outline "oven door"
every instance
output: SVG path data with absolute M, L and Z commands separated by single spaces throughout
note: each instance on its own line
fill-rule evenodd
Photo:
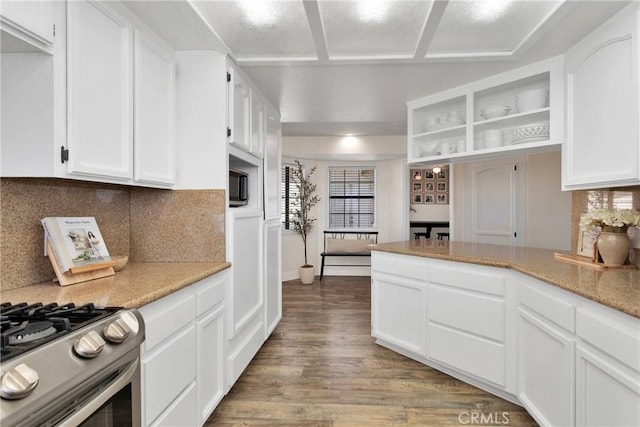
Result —
M 88 426 L 112 426 L 116 427 L 125 426 L 139 427 L 141 423 L 140 409 L 141 405 L 140 393 L 139 352 L 132 352 L 125 360 L 121 360 L 114 366 L 105 367 L 104 374 L 68 394 L 64 401 L 57 403 L 55 409 L 49 408 L 41 413 L 35 425 L 62 427 Z

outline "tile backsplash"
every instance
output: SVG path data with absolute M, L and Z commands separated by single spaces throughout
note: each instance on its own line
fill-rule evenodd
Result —
M 0 182 L 0 290 L 7 290 L 49 280 L 55 276 L 49 261 L 43 254 L 44 235 L 40 219 L 49 216 L 95 216 L 108 249 L 111 255 L 129 255 L 132 261 L 145 262 L 225 262 L 225 238 L 224 229 L 225 199 L 224 190 L 163 190 L 58 179 L 22 178 L 2 178 Z

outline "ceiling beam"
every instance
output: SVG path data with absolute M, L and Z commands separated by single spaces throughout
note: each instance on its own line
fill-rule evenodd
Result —
M 448 0 L 434 0 L 432 3 L 423 27 L 421 36 L 414 52 L 414 59 L 424 59 L 425 55 L 437 29 L 440 21 L 448 4 Z
M 318 57 L 318 61 L 322 63 L 328 62 L 329 59 L 325 36 L 320 15 L 318 1 L 316 0 L 304 0 L 303 2 L 309 25 L 314 42 L 316 51 Z

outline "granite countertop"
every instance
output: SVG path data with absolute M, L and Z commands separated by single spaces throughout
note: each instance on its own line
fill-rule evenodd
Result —
M 55 283 L 50 281 L 2 292 L 2 302 L 18 303 L 22 302 L 33 303 L 39 302 L 46 303 L 55 302 L 59 304 L 72 302 L 78 305 L 91 302 L 100 306 L 120 306 L 130 308 L 138 308 L 179 290 L 196 282 L 230 267 L 230 263 L 226 262 L 216 263 L 140 263 L 130 262 L 124 269 L 111 276 L 62 287 Z
M 543 281 L 623 312 L 640 319 L 640 269 L 608 269 L 600 270 L 587 266 L 581 266 L 555 259 L 553 250 L 483 244 L 453 241 L 424 239 L 369 245 L 372 250 L 455 261 L 513 269 Z

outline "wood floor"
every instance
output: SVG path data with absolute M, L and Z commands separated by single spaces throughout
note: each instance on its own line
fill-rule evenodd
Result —
M 207 422 L 207 426 L 246 425 L 283 426 L 410 425 L 431 426 L 490 425 L 533 426 L 537 425 L 524 409 L 375 344 L 370 332 L 370 277 L 340 277 L 324 276 L 323 281 L 304 286 L 298 281 L 284 282 L 283 287 L 283 318 L 274 332 Z

